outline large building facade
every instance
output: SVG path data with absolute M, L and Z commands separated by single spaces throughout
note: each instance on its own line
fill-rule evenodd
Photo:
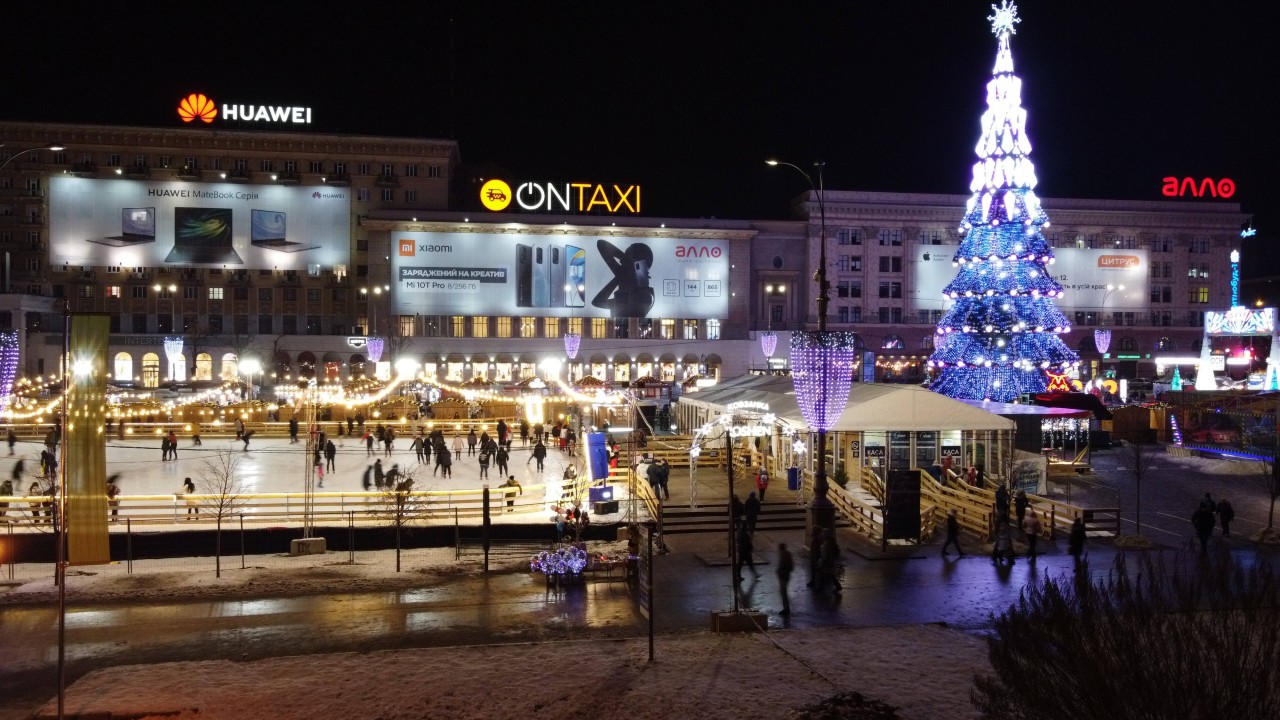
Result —
M 618 384 L 649 377 L 674 385 L 696 376 L 734 375 L 769 365 L 757 339 L 764 330 L 780 333 L 776 364 L 784 364 L 787 330 L 816 327 L 814 273 L 825 241 L 830 303 L 828 328 L 854 331 L 877 359 L 877 379 L 919 378 L 940 315 L 966 196 L 827 191 L 825 228 L 813 193 L 794 200 L 794 220 L 659 219 L 641 214 L 640 191 L 553 181 L 504 185 L 505 192 L 461 178 L 461 152 L 455 141 L 199 128 L 143 128 L 3 122 L 0 126 L 0 250 L 5 254 L 0 323 L 19 331 L 23 373 L 46 374 L 56 371 L 64 310 L 110 314 L 112 373 L 118 382 L 144 386 L 235 377 L 240 359 L 255 355 L 270 374 L 343 379 L 370 373 L 367 336 L 385 338 L 384 361 L 407 357 L 449 381 L 514 381 L 536 374 L 548 358 L 566 361 L 566 333 L 582 337 L 568 372 Z M 1205 311 L 1229 305 L 1229 257 L 1246 217 L 1233 203 L 1043 199 L 1066 296 L 1059 304 L 1076 326 L 1067 339 L 1088 364 L 1117 367 L 1125 376 L 1149 375 L 1160 352 L 1197 350 Z M 1114 332 L 1109 358 L 1094 351 L 1092 328 L 1107 326 Z M 482 190 L 492 197 L 518 196 L 496 213 L 477 201 Z M 181 357 L 172 363 L 165 357 L 164 338 L 183 337 Z

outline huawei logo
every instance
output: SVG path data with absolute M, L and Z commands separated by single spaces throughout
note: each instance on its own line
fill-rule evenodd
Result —
M 203 94 L 194 93 L 181 100 L 177 111 L 183 121 L 188 123 L 198 118 L 205 123 L 211 123 L 218 113 L 215 103 Z

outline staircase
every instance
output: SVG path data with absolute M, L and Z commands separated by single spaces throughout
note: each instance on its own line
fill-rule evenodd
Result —
M 663 509 L 663 531 L 664 535 L 703 533 L 723 533 L 728 531 L 728 510 L 722 505 L 704 505 L 697 508 L 668 504 Z M 756 531 L 806 530 L 806 508 L 795 504 L 764 504 L 756 522 Z M 847 520 L 837 514 L 836 521 L 837 527 L 849 527 Z

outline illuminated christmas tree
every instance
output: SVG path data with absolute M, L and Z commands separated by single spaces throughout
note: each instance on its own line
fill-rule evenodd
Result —
M 954 303 L 938 325 L 938 343 L 929 363 L 940 375 L 931 389 L 952 398 L 1008 401 L 1028 392 L 1044 392 L 1048 383 L 1047 372 L 1071 372 L 1079 359 L 1058 336 L 1071 328 L 1053 301 L 1064 293 L 1047 268 L 1055 258 L 1041 231 L 1050 223 L 1033 191 L 1036 180 L 1020 97 L 1021 81 L 1014 73 L 1009 41 L 1019 20 L 1015 4 L 1004 0 L 989 19 L 999 44 L 992 78 L 987 85 L 987 101 L 970 188 L 972 192 L 960 229 L 963 238 L 952 261 L 959 271 L 943 292 Z

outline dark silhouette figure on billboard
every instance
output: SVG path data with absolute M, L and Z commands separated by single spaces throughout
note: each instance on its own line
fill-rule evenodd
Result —
M 649 272 L 654 260 L 652 251 L 646 244 L 638 243 L 630 245 L 624 251 L 605 240 L 601 239 L 597 241 L 598 249 L 608 268 L 613 272 L 614 276 L 592 299 L 592 306 L 609 310 L 611 317 L 630 317 L 645 318 L 654 304 L 654 292 L 650 284 Z

